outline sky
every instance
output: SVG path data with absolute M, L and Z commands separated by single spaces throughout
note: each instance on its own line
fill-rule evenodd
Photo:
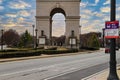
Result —
M 17 31 L 17 32 L 21 34 L 22 33 L 26 30 L 28 30 L 32 35 L 32 25 L 35 24 L 36 8 L 36 0 L 0 0 L 0 29 L 8 30 L 9 29 L 13 29 Z M 80 14 L 81 18 L 80 21 L 80 25 L 83 27 L 81 28 L 82 34 L 90 32 L 101 32 L 103 27 L 105 27 L 104 25 L 105 21 L 109 21 L 110 19 L 110 0 L 82 0 L 80 4 Z M 65 31 L 65 19 L 64 15 L 59 13 L 60 14 L 55 14 L 53 17 L 53 32 L 53 36 L 57 36 L 64 35 Z M 120 20 L 120 1 L 118 0 L 116 0 L 116 20 Z

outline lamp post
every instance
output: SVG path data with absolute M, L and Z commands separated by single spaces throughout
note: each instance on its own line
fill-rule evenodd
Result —
M 3 50 L 3 32 L 4 30 L 2 28 L 1 33 L 1 50 Z
M 116 45 L 116 42 L 115 38 L 110 39 L 111 42 L 110 43 L 110 68 L 109 75 L 107 79 L 108 80 L 119 80 L 116 70 L 116 53 L 115 49 Z M 115 21 L 116 19 L 116 0 L 111 0 L 111 18 L 110 16 L 111 21 Z
M 37 49 L 38 44 L 37 41 L 37 31 L 39 30 L 35 29 L 36 35 L 36 43 L 35 48 Z
M 81 24 L 79 27 L 80 34 L 79 35 L 79 50 L 81 47 L 81 26 L 82 28 Z
M 34 27 L 36 26 L 32 25 L 33 29 L 33 49 L 34 47 L 35 42 L 34 44 L 35 41 L 34 40 Z

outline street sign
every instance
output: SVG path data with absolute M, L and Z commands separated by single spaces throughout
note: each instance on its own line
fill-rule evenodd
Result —
M 44 45 L 45 45 L 46 39 L 44 37 L 40 37 L 39 40 L 39 44 Z
M 108 21 L 106 22 L 105 23 L 105 38 L 119 38 L 119 21 Z
M 105 24 L 105 29 L 118 29 L 119 27 L 119 21 L 114 21 L 110 22 L 112 21 L 107 21 Z
M 119 30 L 117 29 L 106 29 L 105 32 L 105 38 L 119 38 Z
M 76 38 L 70 38 L 70 43 L 69 41 L 70 45 L 76 45 Z

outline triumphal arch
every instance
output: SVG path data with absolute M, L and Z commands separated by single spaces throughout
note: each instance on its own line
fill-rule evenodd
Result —
M 58 13 L 62 13 L 65 17 L 66 28 L 65 35 L 66 39 L 65 41 L 65 45 L 69 45 L 73 44 L 71 45 L 76 46 L 79 44 L 79 30 L 80 14 L 80 0 L 36 0 L 36 27 L 38 31 L 38 35 L 37 33 L 38 37 L 37 35 L 39 41 L 39 45 L 51 45 L 52 40 L 51 36 L 52 38 L 52 18 L 54 14 Z

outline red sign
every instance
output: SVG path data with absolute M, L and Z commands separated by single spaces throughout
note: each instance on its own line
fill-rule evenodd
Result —
M 119 38 L 119 21 L 107 21 L 105 24 L 105 38 Z

